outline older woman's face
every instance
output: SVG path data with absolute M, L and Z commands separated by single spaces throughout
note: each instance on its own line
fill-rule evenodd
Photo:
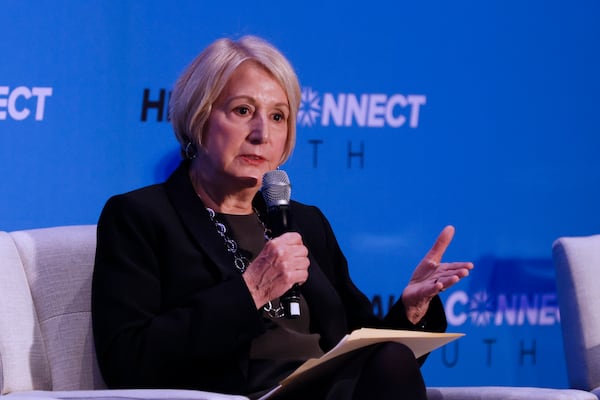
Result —
M 287 125 L 290 114 L 286 93 L 276 80 L 264 69 L 254 62 L 244 62 L 234 72 L 212 108 L 203 141 L 206 159 L 202 166 L 203 173 L 211 174 L 213 178 L 219 178 L 222 185 L 231 182 L 242 182 L 246 185 L 260 186 L 263 174 L 276 168 L 281 159 L 285 147 L 288 131 Z

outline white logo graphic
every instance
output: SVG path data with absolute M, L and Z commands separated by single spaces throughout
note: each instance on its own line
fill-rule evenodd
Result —
M 322 97 L 310 87 L 303 88 L 298 117 L 298 122 L 301 126 L 310 127 L 317 125 L 326 126 L 349 127 L 354 126 L 376 128 L 386 127 L 397 128 L 404 126 L 408 122 L 408 127 L 417 128 L 419 123 L 420 107 L 426 104 L 426 95 L 410 95 L 394 94 L 390 96 L 383 94 L 365 94 L 357 95 L 353 93 L 339 93 L 335 95 L 331 93 L 324 93 Z
M 302 126 L 312 126 L 316 123 L 319 116 L 321 112 L 320 99 L 317 92 L 315 92 L 309 87 L 305 87 L 307 88 L 303 88 L 300 107 L 298 115 L 298 123 Z
M 449 296 L 445 303 L 445 307 L 448 323 L 454 326 L 461 326 L 470 318 L 471 323 L 475 326 L 481 327 L 490 325 L 499 326 L 503 325 L 520 326 L 527 324 L 533 326 L 548 326 L 560 323 L 560 315 L 557 303 L 556 293 L 501 293 L 493 300 L 486 291 L 473 293 L 470 298 L 465 291 L 456 291 Z
M 24 86 L 20 86 L 10 90 L 8 86 L 0 86 L 0 120 L 6 120 L 8 115 L 12 120 L 23 120 L 29 117 L 31 113 L 30 107 L 34 107 L 35 111 L 35 120 L 40 121 L 44 119 L 45 103 L 46 98 L 52 95 L 53 89 L 50 87 L 34 87 L 30 89 Z M 35 102 L 29 100 L 33 97 L 37 98 Z
M 488 325 L 490 321 L 493 314 L 491 310 L 492 304 L 488 295 L 487 292 L 476 292 L 470 300 L 468 313 L 471 318 L 472 323 L 477 326 Z

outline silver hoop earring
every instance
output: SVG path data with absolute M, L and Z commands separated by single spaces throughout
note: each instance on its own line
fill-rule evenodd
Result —
M 195 159 L 197 155 L 197 152 L 195 147 L 192 142 L 188 142 L 185 148 L 184 152 L 186 159 L 191 160 Z

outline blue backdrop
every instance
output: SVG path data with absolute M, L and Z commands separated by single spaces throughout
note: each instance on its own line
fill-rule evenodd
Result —
M 558 236 L 600 233 L 600 132 L 598 118 L 600 83 L 600 3 L 592 0 L 472 1 L 351 1 L 257 2 L 141 1 L 2 1 L 0 14 L 0 230 L 14 230 L 57 225 L 95 223 L 105 200 L 111 195 L 163 180 L 178 162 L 178 148 L 165 114 L 169 91 L 177 76 L 201 49 L 218 37 L 257 34 L 271 41 L 290 58 L 302 82 L 303 98 L 296 151 L 285 167 L 292 181 L 294 199 L 320 206 L 329 217 L 348 259 L 357 284 L 373 299 L 375 310 L 384 313 L 444 225 L 453 223 L 458 231 L 445 259 L 474 261 L 477 265 L 470 278 L 443 294 L 451 331 L 468 333 L 465 337 L 433 353 L 423 369 L 428 385 L 519 385 L 567 387 L 550 245 Z

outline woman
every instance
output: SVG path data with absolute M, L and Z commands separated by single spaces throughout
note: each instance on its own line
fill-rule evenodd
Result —
M 217 40 L 201 53 L 180 77 L 172 93 L 170 115 L 184 159 L 166 182 L 110 198 L 98 221 L 98 240 L 92 291 L 93 330 L 99 364 L 108 387 L 138 387 L 183 388 L 241 394 L 256 397 L 270 389 L 308 358 L 318 357 L 333 347 L 345 334 L 363 326 L 444 331 L 447 325 L 438 293 L 468 275 L 471 263 L 439 263 L 453 235 L 453 227 L 445 228 L 429 253 L 417 267 L 401 298 L 382 321 L 375 316 L 367 298 L 356 288 L 349 277 L 347 264 L 326 218 L 317 208 L 291 201 L 290 209 L 294 219 L 293 231 L 272 239 L 269 235 L 266 206 L 259 192 L 263 175 L 284 163 L 293 150 L 300 91 L 296 75 L 286 58 L 271 45 L 255 37 L 245 37 L 236 42 L 226 39 Z M 350 354 L 345 368 L 327 372 L 280 398 L 396 398 L 425 399 L 425 387 L 412 351 L 402 345 L 389 343 Z M 301 284 L 300 319 L 281 318 L 279 298 L 295 284 Z

